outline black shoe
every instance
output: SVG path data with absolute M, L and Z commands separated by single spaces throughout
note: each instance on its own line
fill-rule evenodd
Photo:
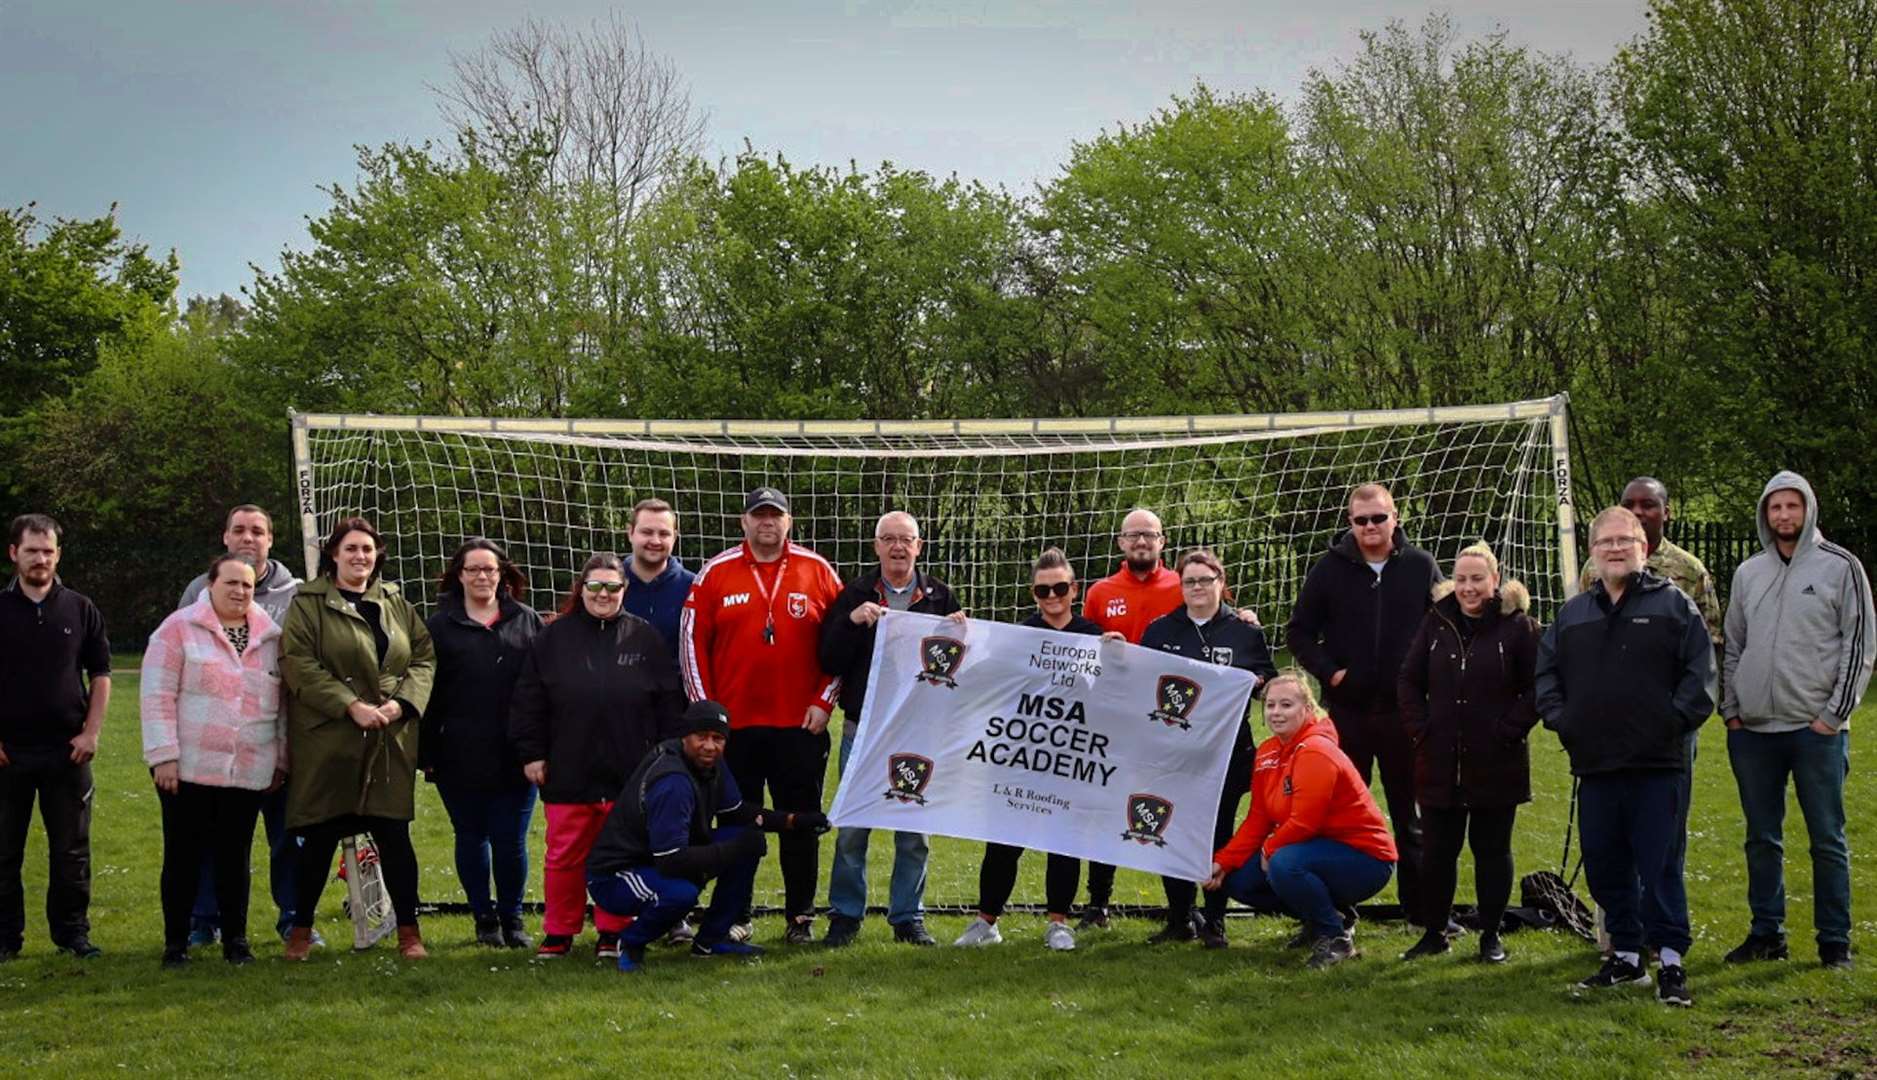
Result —
M 98 958 L 101 954 L 101 950 L 89 941 L 88 936 L 79 936 L 57 946 L 59 951 L 69 953 L 76 958 L 86 960 Z
M 1185 916 L 1180 916 L 1170 921 L 1165 927 L 1148 938 L 1146 943 L 1153 945 L 1191 941 L 1196 939 L 1198 935 L 1189 918 Z
M 1648 986 L 1651 980 L 1646 970 L 1639 966 L 1614 955 L 1607 959 L 1596 973 L 1576 984 L 1582 989 L 1605 989 L 1626 985 Z
M 165 946 L 161 961 L 161 966 L 166 969 L 180 968 L 187 965 L 190 961 L 187 944 Z
M 597 935 L 595 950 L 596 960 L 616 960 L 620 957 L 621 945 L 619 932 L 600 931 Z
M 500 924 L 502 944 L 509 948 L 530 948 L 533 943 L 532 938 L 525 931 L 523 921 L 520 915 L 500 917 Z
M 1849 943 L 1822 943 L 1817 947 L 1821 964 L 1828 969 L 1849 970 L 1853 967 Z
M 841 948 L 851 945 L 857 938 L 862 920 L 838 914 L 830 914 L 829 925 L 823 940 L 826 946 L 832 948 Z
M 1688 986 L 1684 968 L 1680 965 L 1664 965 L 1659 968 L 1657 978 L 1657 1000 L 1662 1004 L 1683 1007 L 1691 1007 L 1693 1003 L 1692 993 Z
M 1295 934 L 1285 942 L 1283 947 L 1287 950 L 1296 950 L 1310 947 L 1316 942 L 1316 935 L 1306 923 L 1301 926 Z
M 813 915 L 803 915 L 790 917 L 784 940 L 785 944 L 794 945 L 805 945 L 814 943 L 813 922 Z
M 1316 970 L 1324 969 L 1360 955 L 1359 951 L 1354 948 L 1352 940 L 1346 935 L 1337 935 L 1317 938 L 1312 947 L 1312 953 L 1307 962 L 1307 967 Z
M 495 915 L 475 916 L 475 941 L 480 945 L 499 948 L 505 946 L 501 922 Z
M 935 946 L 937 943 L 927 930 L 921 918 L 913 920 L 894 926 L 893 930 L 895 942 L 919 946 Z
M 1426 931 L 1416 943 L 1402 955 L 1401 960 L 1410 961 L 1447 953 L 1451 947 L 1450 939 L 1441 931 Z
M 1478 946 L 1479 952 L 1479 958 L 1482 962 L 1494 964 L 1506 962 L 1507 954 L 1498 935 L 1494 933 L 1483 933 L 1480 938 Z
M 1106 905 L 1085 905 L 1075 928 L 1079 931 L 1094 929 L 1110 929 L 1110 915 Z
M 247 938 L 224 938 L 222 944 L 222 951 L 223 959 L 229 964 L 239 966 L 255 963 L 255 957 Z
M 1205 949 L 1223 949 L 1229 946 L 1224 924 L 1223 918 L 1203 918 L 1197 931 L 1198 938 Z
M 1759 935 L 1751 934 L 1739 945 L 1724 956 L 1725 962 L 1737 964 L 1763 960 L 1783 960 L 1788 958 L 1789 952 L 1786 937 L 1782 934 Z

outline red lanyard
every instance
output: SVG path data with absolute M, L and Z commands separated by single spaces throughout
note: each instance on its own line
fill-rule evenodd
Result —
M 765 587 L 759 568 L 761 564 L 752 559 L 750 571 L 764 602 L 766 619 L 763 631 L 763 640 L 766 645 L 773 645 L 775 641 L 774 599 L 786 573 L 788 558 L 786 554 L 780 561 L 774 584 Z

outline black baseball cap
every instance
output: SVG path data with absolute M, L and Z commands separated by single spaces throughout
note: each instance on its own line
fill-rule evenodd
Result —
M 752 490 L 745 499 L 744 513 L 750 513 L 762 507 L 771 507 L 785 513 L 790 513 L 790 507 L 786 496 L 773 487 L 763 486 Z

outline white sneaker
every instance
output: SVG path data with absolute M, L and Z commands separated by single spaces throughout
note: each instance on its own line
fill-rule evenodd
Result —
M 1050 921 L 1046 928 L 1043 941 L 1046 948 L 1058 951 L 1071 951 L 1075 949 L 1075 933 L 1066 923 Z
M 954 946 L 964 947 L 969 946 L 984 946 L 1001 944 L 1003 939 L 996 925 L 981 918 L 974 918 L 966 930 L 954 942 Z
M 743 943 L 749 942 L 753 935 L 753 925 L 748 922 L 733 924 L 727 935 L 730 940 Z

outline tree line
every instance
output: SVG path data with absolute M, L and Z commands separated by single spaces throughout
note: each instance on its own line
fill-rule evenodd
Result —
M 1058 173 L 1026 194 L 893 166 L 808 167 L 754 147 L 711 161 L 683 76 L 618 20 L 575 31 L 532 21 L 455 60 L 453 82 L 437 91 L 454 133 L 448 142 L 360 148 L 355 182 L 323 188 L 330 205 L 241 296 L 176 302 L 177 262 L 122 239 L 114 217 L 44 223 L 30 206 L 0 212 L 0 432 L 10 449 L 6 502 L 60 512 L 75 532 L 69 563 L 125 626 L 149 626 L 213 545 L 211 521 L 238 499 L 290 507 L 286 411 L 570 416 L 796 418 L 1141 415 L 1440 405 L 1572 394 L 1579 481 L 1607 501 L 1625 476 L 1648 471 L 1669 482 L 1683 518 L 1742 523 L 1775 467 L 1805 471 L 1821 494 L 1826 526 L 1860 531 L 1877 518 L 1877 447 L 1867 419 L 1877 378 L 1877 6 L 1866 0 L 1656 0 L 1644 32 L 1601 68 L 1536 51 L 1501 34 L 1464 38 L 1444 16 L 1373 29 L 1335 70 L 1313 71 L 1289 98 L 1194 85 L 1147 118 L 1075 141 Z

